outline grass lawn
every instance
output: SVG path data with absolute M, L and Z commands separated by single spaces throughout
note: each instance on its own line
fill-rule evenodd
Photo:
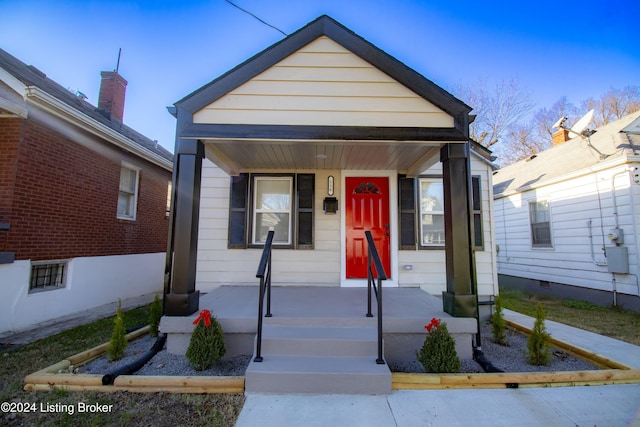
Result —
M 23 392 L 23 380 L 26 375 L 55 363 L 65 358 L 103 343 L 109 341 L 113 326 L 113 316 L 47 338 L 9 351 L 4 350 L 0 356 L 0 402 L 18 402 L 35 404 L 36 412 L 15 414 L 0 413 L 0 426 L 76 426 L 80 425 L 95 426 L 145 425 L 162 426 L 233 426 L 244 402 L 244 396 L 239 394 L 201 395 L 160 393 L 132 393 L 118 392 L 112 393 L 55 391 L 45 392 Z M 125 327 L 131 327 L 148 324 L 148 306 L 125 312 Z M 77 413 L 79 403 L 113 405 L 110 413 Z M 61 408 L 71 406 L 77 410 L 72 415 L 69 411 L 49 412 L 41 411 L 41 406 L 45 409 L 55 407 Z
M 522 313 L 534 317 L 537 304 L 542 303 L 546 315 L 546 319 L 576 327 L 640 346 L 640 313 L 622 309 L 617 307 L 605 307 L 582 301 L 566 300 L 527 293 L 520 291 L 500 288 L 500 295 L 504 308 Z

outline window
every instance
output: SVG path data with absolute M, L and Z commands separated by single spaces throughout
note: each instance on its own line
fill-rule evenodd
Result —
M 254 197 L 252 225 L 253 233 L 252 244 L 264 244 L 269 230 L 274 230 L 273 244 L 291 244 L 292 195 L 293 177 L 259 177 L 254 177 Z
M 121 167 L 120 181 L 119 190 L 117 210 L 117 218 L 124 219 L 135 220 L 136 216 L 136 209 L 138 190 L 139 169 L 127 164 L 123 163 Z
M 413 250 L 417 247 L 423 249 L 443 248 L 445 244 L 444 221 L 444 192 L 442 178 L 434 176 L 430 177 L 410 178 L 400 175 L 398 179 L 399 191 L 399 248 L 403 250 Z M 472 176 L 472 211 L 474 227 L 474 247 L 478 250 L 484 250 L 482 219 L 481 180 L 480 176 Z
M 279 174 L 275 175 L 259 174 L 240 174 L 239 176 L 231 177 L 228 248 L 241 248 L 261 246 L 265 242 L 268 231 L 274 230 L 274 246 L 302 249 L 303 248 L 313 248 L 313 218 L 315 174 Z
M 36 291 L 63 288 L 65 285 L 67 261 L 46 261 L 44 262 L 33 262 L 31 268 L 31 277 L 29 291 Z
M 530 218 L 532 245 L 534 247 L 552 247 L 550 220 L 550 208 L 549 201 L 537 201 L 529 203 Z
M 444 211 L 444 196 L 442 180 L 438 178 L 421 178 L 419 182 L 420 239 L 421 246 L 444 246 L 445 242 Z

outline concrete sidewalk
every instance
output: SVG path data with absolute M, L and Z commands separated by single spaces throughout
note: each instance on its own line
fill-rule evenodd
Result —
M 616 385 L 537 388 L 395 391 L 387 396 L 339 395 L 285 395 L 249 394 L 235 427 L 272 426 L 284 427 L 289 426 L 409 427 L 426 426 L 568 426 L 609 426 L 640 427 L 640 384 L 622 384 Z M 553 337 L 599 354 L 632 367 L 640 369 L 640 347 L 550 321 L 545 321 L 547 329 Z M 505 309 L 505 318 L 532 328 L 534 319 Z

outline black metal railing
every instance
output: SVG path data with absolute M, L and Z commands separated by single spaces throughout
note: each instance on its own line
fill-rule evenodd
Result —
M 383 345 L 382 341 L 383 337 L 382 324 L 382 281 L 387 279 L 384 269 L 372 236 L 371 231 L 365 231 L 365 235 L 367 240 L 368 246 L 367 268 L 368 284 L 368 308 L 367 317 L 373 317 L 372 310 L 372 289 L 375 293 L 377 303 L 378 325 L 378 357 L 375 362 L 378 364 L 385 364 L 383 356 Z M 373 268 L 375 268 L 375 275 L 373 269 Z
M 274 235 L 274 231 L 269 231 L 267 237 L 257 272 L 256 277 L 260 279 L 258 313 L 257 340 L 256 343 L 256 355 L 253 362 L 262 362 L 263 360 L 261 355 L 262 333 L 262 329 L 265 295 L 266 293 L 267 302 L 266 313 L 264 317 L 272 317 L 271 310 L 271 263 L 272 243 Z

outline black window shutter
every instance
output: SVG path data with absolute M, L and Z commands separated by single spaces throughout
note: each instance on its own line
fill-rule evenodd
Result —
M 472 176 L 472 192 L 473 210 L 474 232 L 474 245 L 476 249 L 482 250 L 484 245 L 483 240 L 482 217 L 481 184 L 479 176 Z
M 313 248 L 313 217 L 315 178 L 315 174 L 298 174 L 296 186 L 297 190 L 297 237 L 296 248 L 302 248 L 309 249 Z
M 245 173 L 230 178 L 230 197 L 229 220 L 229 225 L 228 248 L 246 248 L 246 244 L 247 240 L 246 236 L 247 224 L 248 202 L 248 194 L 249 174 Z
M 404 176 L 398 176 L 399 194 L 399 221 L 400 237 L 399 248 L 403 250 L 416 250 L 416 202 L 415 179 Z

